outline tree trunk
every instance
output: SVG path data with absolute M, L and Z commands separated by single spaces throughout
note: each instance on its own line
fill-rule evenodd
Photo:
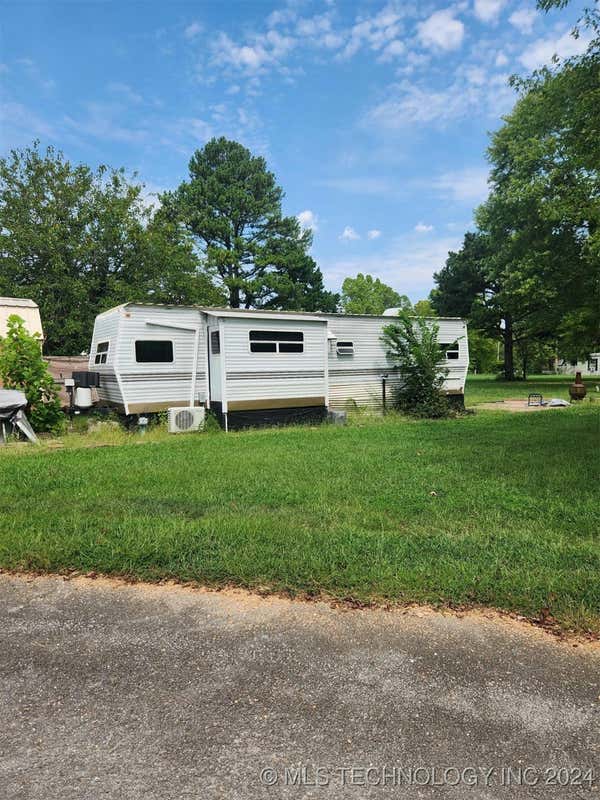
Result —
M 240 292 L 239 287 L 229 287 L 229 303 L 231 308 L 240 308 Z
M 515 379 L 514 370 L 514 349 L 513 332 L 512 319 L 508 316 L 505 320 L 505 326 L 503 331 L 504 349 L 504 376 L 506 381 L 512 381 Z

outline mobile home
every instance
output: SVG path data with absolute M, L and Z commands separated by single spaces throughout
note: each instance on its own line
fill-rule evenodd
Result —
M 269 422 L 324 418 L 328 409 L 343 409 L 351 405 L 381 406 L 386 392 L 388 399 L 400 378 L 389 362 L 381 338 L 383 327 L 391 322 L 391 317 L 150 305 L 127 303 L 100 314 L 96 319 L 90 352 L 89 369 L 100 374 L 99 400 L 127 414 L 142 414 L 179 406 L 204 406 L 211 409 L 227 429 Z M 468 365 L 466 324 L 462 319 L 437 319 L 446 354 L 448 372 L 443 391 L 461 401 Z

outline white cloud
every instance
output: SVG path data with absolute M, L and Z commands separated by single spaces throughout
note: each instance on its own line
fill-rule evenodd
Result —
M 454 16 L 455 12 L 452 8 L 435 11 L 429 18 L 417 26 L 419 39 L 425 47 L 447 51 L 457 49 L 461 45 L 464 35 L 464 24 Z
M 433 188 L 443 197 L 461 202 L 477 203 L 483 201 L 489 192 L 488 183 L 488 169 L 483 167 L 468 167 L 462 170 L 446 172 L 434 179 L 432 183 Z
M 412 84 L 403 84 L 403 90 L 398 98 L 384 101 L 369 111 L 367 117 L 367 122 L 372 126 L 378 129 L 391 130 L 398 130 L 415 123 L 430 123 L 434 121 L 445 121 L 464 115 L 468 104 L 468 98 L 464 91 L 456 92 L 452 90 L 437 90 L 423 89 Z
M 395 288 L 401 293 L 406 293 L 415 301 L 427 295 L 433 284 L 432 274 L 443 267 L 450 250 L 454 251 L 460 248 L 462 235 L 441 237 L 429 236 L 425 237 L 411 234 L 393 239 L 383 254 L 371 255 L 360 254 L 360 257 L 340 259 L 332 262 L 320 261 L 328 288 L 338 291 L 345 277 L 361 272 L 370 274 Z
M 529 70 L 534 70 L 550 63 L 555 54 L 560 60 L 581 54 L 586 50 L 590 40 L 589 36 L 582 35 L 577 39 L 572 36 L 569 30 L 557 38 L 539 39 L 528 45 L 527 48 L 519 58 L 520 62 Z
M 147 182 L 142 185 L 142 189 L 140 195 L 140 200 L 144 208 L 151 210 L 158 208 L 160 204 L 158 195 L 165 192 L 165 188 L 152 183 Z
M 443 88 L 420 86 L 413 82 L 405 79 L 391 88 L 388 93 L 391 97 L 370 109 L 362 120 L 365 126 L 378 132 L 399 131 L 413 125 L 437 124 L 443 126 L 451 121 L 468 115 L 498 117 L 510 109 L 514 102 L 514 91 L 508 86 L 506 75 L 488 74 L 479 67 L 471 66 L 457 69 L 453 83 Z
M 434 231 L 434 226 L 430 224 L 426 224 L 422 222 L 418 222 L 414 227 L 414 231 L 418 233 L 428 233 Z
M 406 47 L 402 41 L 398 39 L 392 41 L 385 47 L 378 60 L 383 63 L 391 61 L 395 58 L 405 53 Z
M 503 51 L 499 51 L 496 56 L 495 61 L 495 67 L 502 67 L 508 64 L 509 60 L 505 53 Z
M 532 9 L 523 7 L 513 12 L 509 17 L 509 23 L 522 33 L 530 33 L 537 18 L 537 13 L 535 9 Z
M 349 58 L 355 55 L 361 48 L 365 47 L 375 51 L 380 51 L 399 36 L 402 30 L 401 21 L 401 16 L 395 7 L 388 5 L 376 14 L 372 16 L 359 18 L 349 32 L 348 40 L 341 54 L 342 58 Z
M 496 22 L 502 9 L 505 4 L 505 0 L 475 0 L 474 7 L 475 14 L 482 22 Z
M 184 37 L 189 40 L 193 39 L 203 31 L 203 25 L 197 21 L 194 21 L 187 26 L 184 30 Z
M 381 237 L 381 231 L 377 229 L 372 229 L 367 231 L 367 238 L 370 240 L 375 240 Z
M 212 46 L 213 57 L 212 64 L 228 66 L 250 75 L 256 75 L 262 72 L 269 66 L 277 66 L 282 58 L 291 51 L 297 42 L 290 36 L 283 35 L 271 28 L 266 34 L 253 36 L 248 43 L 241 45 L 236 44 L 227 34 L 221 32 Z
M 291 8 L 286 8 L 282 9 L 276 9 L 268 15 L 266 22 L 268 27 L 271 28 L 291 22 L 296 19 L 296 12 Z
M 346 226 L 343 231 L 339 238 L 340 240 L 345 241 L 349 241 L 356 240 L 360 239 L 360 235 L 356 231 L 355 229 L 350 226 Z
M 67 127 L 78 134 L 83 134 L 107 141 L 116 141 L 139 144 L 150 139 L 150 131 L 144 120 L 137 120 L 135 125 L 128 125 L 123 118 L 123 108 L 121 103 L 112 103 L 90 102 L 85 104 L 86 114 L 78 118 L 67 116 L 63 120 Z
M 45 139 L 56 138 L 57 132 L 54 127 L 22 104 L 8 101 L 10 102 L 0 102 L 0 118 L 2 122 L 0 129 L 0 145 L 8 144 L 10 135 L 14 134 L 19 141 L 24 137 L 30 142 L 32 136 L 39 136 Z
M 475 66 L 470 67 L 466 68 L 465 72 L 465 76 L 469 84 L 480 87 L 486 84 L 488 76 L 483 68 Z
M 308 210 L 301 211 L 297 216 L 298 221 L 303 229 L 309 229 L 315 232 L 318 230 L 318 218 L 316 214 L 311 210 L 307 209 Z
M 331 19 L 330 15 L 326 13 L 308 18 L 299 18 L 296 24 L 296 35 L 304 37 L 316 37 L 331 30 Z

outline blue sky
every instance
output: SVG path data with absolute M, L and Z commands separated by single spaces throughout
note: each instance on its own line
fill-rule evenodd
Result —
M 566 56 L 582 49 L 586 42 L 568 36 L 582 9 L 578 3 L 545 16 L 529 0 L 467 0 L 453 4 L 428 2 L 250 2 L 51 2 L 5 2 L 1 2 L 0 75 L 0 150 L 27 145 L 35 138 L 58 147 L 72 160 L 126 167 L 145 181 L 150 202 L 154 192 L 173 187 L 186 176 L 190 154 L 215 134 L 234 138 L 265 157 L 286 192 L 285 213 L 296 215 L 314 231 L 313 254 L 324 273 L 328 287 L 338 291 L 344 276 L 369 271 L 416 301 L 429 293 L 432 273 L 443 265 L 448 250 L 458 247 L 472 220 L 473 208 L 486 196 L 486 133 L 496 128 L 515 100 L 506 80 L 511 73 L 527 74 L 557 53 Z

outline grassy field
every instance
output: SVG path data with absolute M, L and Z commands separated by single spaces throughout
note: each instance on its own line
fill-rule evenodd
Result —
M 569 400 L 568 386 L 573 382 L 575 376 L 567 375 L 533 375 L 526 381 L 518 381 L 510 382 L 498 380 L 493 376 L 487 375 L 468 375 L 465 393 L 465 400 L 467 406 L 507 399 L 521 399 L 526 400 L 529 392 L 537 392 L 542 394 L 545 399 L 558 398 Z M 600 376 L 584 376 L 584 382 L 589 390 L 584 403 L 588 404 L 591 400 L 600 403 L 600 393 L 596 391 L 595 386 L 600 384 Z
M 564 627 L 600 631 L 600 554 L 597 480 L 599 413 L 593 406 L 529 414 L 482 413 L 456 420 L 411 422 L 392 415 L 382 418 L 357 416 L 348 427 L 294 428 L 225 434 L 126 438 L 126 445 L 88 449 L 5 448 L 0 454 L 0 565 L 6 569 L 54 571 L 73 569 L 148 579 L 175 578 L 220 586 L 230 583 L 253 588 L 367 601 L 482 604 L 535 616 L 546 606 Z

